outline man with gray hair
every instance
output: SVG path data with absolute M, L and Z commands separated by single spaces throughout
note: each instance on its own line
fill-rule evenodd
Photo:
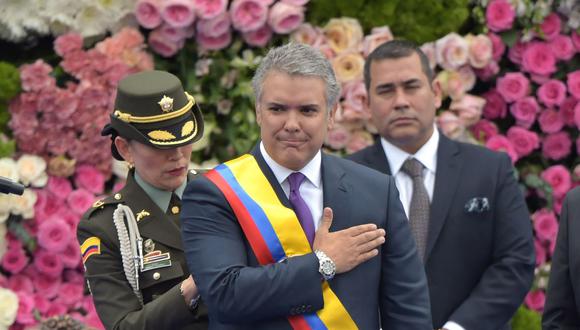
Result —
M 191 181 L 183 196 L 182 233 L 188 264 L 210 313 L 210 329 L 379 329 L 431 329 L 430 308 L 425 274 L 393 180 L 387 176 L 349 161 L 322 153 L 321 148 L 328 130 L 333 124 L 340 89 L 330 63 L 321 53 L 309 46 L 298 44 L 289 44 L 271 50 L 257 69 L 253 82 L 256 99 L 256 114 L 261 133 L 261 141 L 250 153 L 220 165 L 199 179 Z

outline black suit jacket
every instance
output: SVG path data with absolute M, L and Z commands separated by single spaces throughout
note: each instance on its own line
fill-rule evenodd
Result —
M 317 311 L 323 307 L 321 277 L 318 271 L 318 260 L 313 253 L 292 257 L 275 264 L 260 266 L 230 206 L 218 188 L 204 176 L 189 183 L 183 196 L 182 233 L 188 263 L 210 311 L 210 329 L 291 329 L 286 316 Z M 389 177 L 349 161 L 323 154 L 322 161 L 323 203 L 334 210 L 332 232 L 360 224 L 373 222 L 387 231 L 387 239 L 378 256 L 345 273 L 338 275 L 328 283 L 360 329 L 378 329 L 381 320 L 383 330 L 402 329 L 431 329 L 427 284 L 420 260 L 394 183 Z M 253 154 L 283 204 L 289 208 L 290 204 L 281 187 L 260 154 L 259 149 L 255 148 Z
M 543 329 L 547 330 L 560 329 L 580 329 L 580 242 L 577 235 L 580 235 L 580 187 L 578 187 L 568 193 L 562 207 L 559 231 L 554 254 L 552 260 L 552 264 L 546 301 L 543 318 Z
M 441 328 L 447 321 L 452 320 L 468 330 L 489 330 L 510 328 L 506 325 L 522 302 L 533 281 L 535 262 L 532 229 L 528 210 L 514 175 L 513 168 L 507 155 L 473 145 L 453 141 L 441 134 L 437 155 L 437 166 L 425 257 L 425 269 L 429 285 L 434 329 Z M 350 156 L 352 160 L 390 175 L 390 168 L 381 143 L 378 139 L 375 144 Z M 466 211 L 466 203 L 474 198 L 488 198 L 490 209 L 480 213 Z

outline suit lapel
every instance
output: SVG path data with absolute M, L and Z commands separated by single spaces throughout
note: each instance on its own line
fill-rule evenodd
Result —
M 179 250 L 183 251 L 183 243 L 182 245 L 180 230 L 150 198 L 135 181 L 131 173 L 128 177 L 126 186 L 122 191 L 124 203 L 132 209 L 137 219 L 139 213 L 144 210 L 149 214 L 138 221 L 139 231 L 142 237 L 148 238 Z
M 322 168 L 323 198 L 323 206 L 332 208 L 334 217 L 331 229 L 340 230 L 350 226 L 349 219 L 350 219 L 349 192 L 348 186 L 346 182 L 346 173 L 336 163 L 331 156 L 322 153 Z
M 379 139 L 376 139 L 375 144 L 370 148 L 369 152 L 366 156 L 365 160 L 368 166 L 384 174 L 391 175 L 391 172 L 389 164 L 383 148 Z
M 443 227 L 459 183 L 459 179 L 461 175 L 462 165 L 461 155 L 457 143 L 449 139 L 441 133 L 437 154 L 437 164 L 434 189 L 433 194 L 433 199 L 431 204 L 429 230 L 425 254 L 425 263 L 427 262 L 431 252 Z

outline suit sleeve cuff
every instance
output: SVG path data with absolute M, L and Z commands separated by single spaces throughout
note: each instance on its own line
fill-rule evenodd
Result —
M 465 330 L 462 326 L 457 323 L 452 321 L 449 321 L 444 324 L 443 328 L 449 330 Z

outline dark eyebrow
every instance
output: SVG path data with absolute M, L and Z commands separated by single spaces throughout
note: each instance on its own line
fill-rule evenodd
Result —
M 287 109 L 292 107 L 305 108 L 319 108 L 319 105 L 317 104 L 283 104 L 275 102 L 269 102 L 266 104 L 268 108 L 273 107 L 275 107 L 283 109 Z
M 406 86 L 409 85 L 416 84 L 420 84 L 421 82 L 421 80 L 416 78 L 412 78 L 404 81 L 401 83 L 391 83 L 393 82 L 381 84 L 376 86 L 376 90 L 381 90 L 390 89 L 394 88 L 397 84 Z

